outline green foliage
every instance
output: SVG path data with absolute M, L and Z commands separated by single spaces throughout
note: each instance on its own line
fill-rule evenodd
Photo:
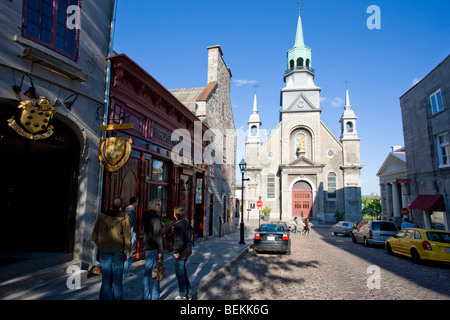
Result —
M 269 216 L 271 212 L 271 209 L 266 206 L 265 208 L 260 211 L 266 216 Z
M 381 205 L 381 201 L 380 196 L 371 194 L 370 196 L 362 196 L 361 200 L 362 204 L 362 212 L 364 216 L 364 214 L 375 213 L 373 214 L 378 215 L 380 214 L 382 210 Z
M 335 219 L 336 217 L 336 222 L 338 222 L 344 220 L 345 214 L 344 212 L 341 212 L 337 210 L 336 211 L 334 215 Z

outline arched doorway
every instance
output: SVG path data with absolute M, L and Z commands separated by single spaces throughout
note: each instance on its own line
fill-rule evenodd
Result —
M 14 115 L 16 120 L 20 118 L 20 109 L 17 108 L 19 102 L 12 101 L 6 102 L 2 101 L 0 105 L 0 210 L 2 215 L 0 226 L 0 251 L 45 252 L 73 252 L 75 228 L 75 219 L 78 184 L 78 173 L 80 154 L 80 144 L 78 138 L 73 131 L 55 117 L 50 121 L 54 128 L 53 136 L 40 140 L 31 140 L 21 136 L 8 126 L 7 120 Z
M 307 217 L 311 217 L 312 213 L 312 189 L 310 185 L 305 181 L 298 181 L 293 185 L 292 190 L 292 216 Z

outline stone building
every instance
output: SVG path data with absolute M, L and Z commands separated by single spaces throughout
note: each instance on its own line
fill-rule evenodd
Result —
M 409 207 L 412 211 L 413 222 L 422 227 L 429 228 L 433 226 L 450 230 L 450 214 L 449 210 L 450 192 L 450 148 L 449 144 L 450 118 L 449 104 L 450 100 L 450 54 L 435 68 L 420 81 L 404 94 L 400 98 L 406 155 L 407 176 L 410 180 L 409 187 L 410 198 L 412 202 Z
M 1 251 L 21 251 L 27 258 L 38 255 L 47 264 L 54 262 L 45 252 L 61 259 L 72 259 L 83 262 L 83 267 L 91 262 L 91 232 L 100 208 L 101 168 L 98 157 L 98 149 L 104 110 L 108 65 L 105 57 L 111 53 L 111 33 L 115 1 L 83 1 L 79 0 L 71 1 L 29 1 L 1 1 L 0 6 L 0 20 L 2 24 L 0 36 L 0 206 L 3 216 L 0 233 Z M 39 101 L 40 95 L 48 100 L 50 105 L 42 104 L 39 112 L 44 112 L 46 118 L 42 118 L 35 109 L 18 109 L 19 103 L 28 99 L 31 107 Z M 55 112 L 51 118 L 51 106 Z
M 208 47 L 208 62 L 207 83 L 205 87 L 187 88 L 169 90 L 176 97 L 209 128 L 203 139 L 211 142 L 212 147 L 204 152 L 203 160 L 208 166 L 206 199 L 207 203 L 206 216 L 205 214 L 206 237 L 217 237 L 230 232 L 234 227 L 235 187 L 236 147 L 236 131 L 230 97 L 230 85 L 232 75 L 223 58 L 223 52 L 219 45 Z
M 360 140 L 357 133 L 356 116 L 350 104 L 348 89 L 346 93 L 346 102 L 345 109 L 340 119 L 341 125 L 341 135 L 338 139 L 321 120 L 320 94 L 321 88 L 314 84 L 315 71 L 312 67 L 311 49 L 304 44 L 301 16 L 299 14 L 294 47 L 287 52 L 287 69 L 284 74 L 285 87 L 281 91 L 281 101 L 280 122 L 267 139 L 262 143 L 260 132 L 262 122 L 258 114 L 257 100 L 255 95 L 253 110 L 248 122 L 249 135 L 246 142 L 247 178 L 251 179 L 245 185 L 245 208 L 251 208 L 251 217 L 258 218 L 258 212 L 254 204 L 260 197 L 263 202 L 263 206 L 271 208 L 271 219 L 289 220 L 295 217 L 308 217 L 312 220 L 329 222 L 334 221 L 334 215 L 337 211 L 345 213 L 345 220 L 356 221 L 361 219 Z
M 381 199 L 382 211 L 381 215 L 383 219 L 395 221 L 396 223 L 400 223 L 402 218 L 408 217 L 411 221 L 411 215 L 402 215 L 401 210 L 406 208 L 410 205 L 409 188 L 409 179 L 407 179 L 406 163 L 405 148 L 398 146 L 393 146 L 391 151 L 381 166 L 377 174 L 379 178 Z

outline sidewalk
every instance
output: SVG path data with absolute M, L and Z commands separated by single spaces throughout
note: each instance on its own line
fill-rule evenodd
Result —
M 246 253 L 253 240 L 254 229 L 258 226 L 258 221 L 250 221 L 245 223 L 245 244 L 240 244 L 240 231 L 238 226 L 236 231 L 220 238 L 199 241 L 193 248 L 193 252 L 188 261 L 188 271 L 194 296 L 200 296 L 205 289 L 228 270 L 242 255 Z M 101 283 L 101 275 L 85 276 L 81 277 L 80 289 L 69 289 L 67 285 L 70 275 L 68 274 L 46 282 L 19 295 L 10 296 L 4 299 L 25 300 L 98 300 Z M 123 300 L 141 300 L 143 293 L 143 278 L 145 263 L 145 259 L 133 263 L 132 270 L 135 276 L 123 278 Z M 173 253 L 168 251 L 164 256 L 164 264 L 166 268 L 166 277 L 160 284 L 161 300 L 174 300 L 178 295 L 178 284 L 175 275 Z

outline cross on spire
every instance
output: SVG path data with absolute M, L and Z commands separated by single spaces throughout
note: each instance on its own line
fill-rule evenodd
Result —
M 344 82 L 346 86 L 346 89 L 348 89 L 348 84 L 351 83 L 347 80 L 344 81 Z
M 257 83 L 253 85 L 253 86 L 255 90 L 255 95 L 257 91 L 257 89 L 259 86 Z
M 299 15 L 300 17 L 301 9 L 302 11 L 303 7 L 301 7 L 301 1 L 299 1 L 298 4 L 298 8 L 295 8 L 299 11 Z

